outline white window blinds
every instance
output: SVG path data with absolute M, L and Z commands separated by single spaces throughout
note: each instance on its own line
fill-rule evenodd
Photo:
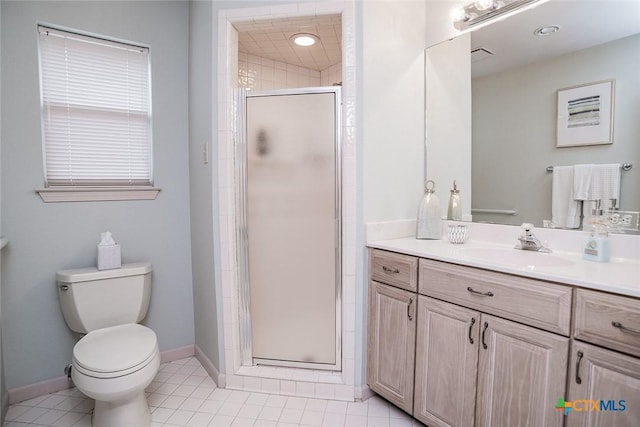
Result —
M 149 54 L 148 48 L 68 32 L 39 25 L 39 38 L 45 178 L 47 186 L 121 186 L 152 185 L 152 155 L 151 132 Z

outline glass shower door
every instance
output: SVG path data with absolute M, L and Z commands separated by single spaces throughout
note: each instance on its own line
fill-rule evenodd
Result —
M 295 366 L 300 364 L 337 365 L 338 361 L 339 283 L 339 215 L 337 119 L 337 90 L 305 94 L 299 90 L 292 93 L 248 94 L 246 101 L 246 179 L 245 197 L 251 340 L 253 360 L 258 363 Z

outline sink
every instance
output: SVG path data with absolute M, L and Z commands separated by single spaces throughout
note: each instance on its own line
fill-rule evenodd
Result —
M 559 267 L 573 265 L 572 261 L 556 256 L 552 254 L 532 251 L 526 251 L 514 249 L 486 248 L 461 248 L 460 253 L 471 258 L 488 261 L 494 263 L 501 263 L 519 267 L 526 267 L 530 268 L 541 267 Z

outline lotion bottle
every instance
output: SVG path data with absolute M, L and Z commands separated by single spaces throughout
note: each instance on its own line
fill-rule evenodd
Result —
M 425 193 L 419 204 L 417 219 L 417 230 L 416 235 L 417 239 L 441 239 L 442 237 L 441 217 L 440 208 L 440 202 L 434 191 L 435 187 L 435 182 L 431 180 L 427 180 L 425 184 Z
M 453 184 L 453 188 L 450 192 L 450 196 L 449 201 L 447 213 L 447 220 L 455 220 L 459 221 L 462 220 L 460 192 L 457 188 L 456 182 L 454 179 Z

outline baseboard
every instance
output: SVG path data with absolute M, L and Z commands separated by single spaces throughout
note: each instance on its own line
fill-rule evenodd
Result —
M 161 354 L 161 363 L 165 363 L 170 362 L 181 359 L 194 356 L 195 354 L 195 344 L 189 345 L 170 350 L 162 351 Z
M 72 381 L 68 381 L 67 376 L 63 376 L 32 384 L 7 390 L 8 404 L 12 404 L 47 394 L 58 392 L 73 387 Z M 165 363 L 184 358 L 194 356 L 196 347 L 193 344 L 160 352 L 161 359 L 161 363 Z
M 0 423 L 4 424 L 6 416 L 9 406 L 9 396 L 7 392 L 5 392 L 2 397 L 2 403 L 1 401 L 2 409 L 0 420 Z
M 217 368 L 197 345 L 195 345 L 195 356 L 219 388 L 226 388 L 226 376 L 220 373 Z
M 355 387 L 354 393 L 354 397 L 356 401 L 365 401 L 370 398 L 374 396 L 376 394 L 366 385 L 359 387 Z
M 62 376 L 60 377 L 54 378 L 40 382 L 8 390 L 8 398 L 9 404 L 20 402 L 44 395 L 68 389 L 73 387 L 73 384 L 67 378 L 67 376 Z

